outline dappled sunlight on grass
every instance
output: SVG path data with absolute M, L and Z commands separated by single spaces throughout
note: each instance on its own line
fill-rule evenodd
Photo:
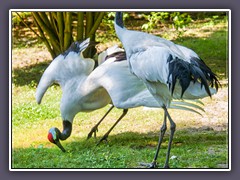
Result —
M 203 38 L 207 38 L 211 36 L 213 32 L 220 31 L 228 31 L 228 22 L 222 21 L 224 22 L 216 23 L 206 23 L 202 25 L 203 24 L 195 24 L 191 26 L 189 26 L 184 34 L 184 37 L 194 37 Z
M 151 109 L 142 107 L 130 109 L 128 113 L 110 134 L 107 143 L 103 142 L 98 146 L 95 145 L 121 114 L 123 110 L 114 109 L 98 128 L 97 139 L 92 138 L 86 141 L 87 135 L 91 129 L 107 111 L 110 106 L 88 113 L 79 113 L 75 118 L 71 137 L 61 143 L 67 149 L 68 153 L 64 154 L 53 144 L 50 143 L 47 139 L 48 130 L 52 127 L 57 127 L 62 131 L 62 122 L 59 109 L 59 103 L 61 95 L 59 86 L 52 86 L 45 96 L 41 105 L 36 105 L 33 96 L 34 89 L 25 86 L 23 87 L 17 87 L 13 92 L 14 96 L 12 121 L 13 127 L 12 126 L 13 167 L 18 168 L 137 168 L 140 162 L 151 162 L 154 155 L 163 118 L 163 111 L 160 109 Z M 171 154 L 178 158 L 170 160 L 172 168 L 196 168 L 203 167 L 208 168 L 227 167 L 227 125 L 228 121 L 226 104 L 227 98 L 227 88 L 222 88 L 216 96 L 204 99 L 206 113 L 202 116 L 189 112 L 178 110 L 168 110 L 177 124 L 177 126 Z M 33 108 L 25 112 L 31 115 L 20 121 L 22 114 L 19 112 L 17 107 L 26 102 L 30 103 Z M 158 161 L 161 167 L 165 159 L 165 155 L 169 136 L 169 128 L 165 137 Z M 212 108 L 223 107 L 222 112 L 212 113 Z M 29 98 L 22 97 L 21 94 L 27 94 L 30 90 Z M 36 113 L 39 108 L 41 114 Z M 212 152 L 209 156 L 207 152 Z M 41 107 L 46 106 L 46 108 Z
M 63 146 L 67 149 L 67 153 L 63 153 L 53 144 L 48 141 L 47 136 L 48 130 L 52 127 L 57 127 L 62 131 L 62 121 L 60 111 L 60 102 L 62 93 L 60 87 L 56 85 L 51 86 L 46 93 L 40 105 L 37 104 L 35 99 L 36 87 L 43 72 L 51 61 L 51 57 L 47 50 L 42 44 L 34 46 L 20 46 L 21 42 L 20 39 L 15 45 L 12 51 L 12 117 L 11 121 L 12 129 L 12 168 L 139 168 L 139 162 L 151 162 L 155 152 L 158 141 L 159 132 L 163 121 L 163 109 L 141 107 L 130 109 L 127 114 L 112 131 L 108 138 L 108 142 L 103 142 L 98 146 L 95 145 L 100 139 L 121 115 L 123 110 L 114 108 L 104 121 L 99 125 L 96 139 L 93 137 L 87 141 L 87 136 L 91 129 L 102 117 L 107 111 L 110 106 L 91 112 L 87 113 L 82 112 L 76 115 L 73 125 L 72 134 L 66 141 L 62 141 Z M 228 65 L 227 48 L 227 22 L 225 20 L 213 22 L 195 22 L 185 29 L 186 31 L 179 37 L 173 29 L 165 28 L 159 30 L 155 29 L 153 33 L 172 40 L 177 43 L 188 47 L 194 49 L 219 77 L 223 86 L 219 89 L 218 93 L 211 98 L 207 98 L 203 99 L 205 112 L 200 115 L 180 110 L 169 109 L 169 111 L 177 126 L 171 152 L 170 166 L 173 168 L 228 168 L 228 127 L 229 123 L 228 110 L 229 105 L 227 63 Z M 107 32 L 97 35 L 97 39 L 101 42 L 97 46 L 99 52 L 115 44 L 121 45 L 113 34 L 109 40 Z M 158 161 L 161 168 L 165 160 L 170 131 L 169 132 L 169 124 L 163 142 Z M 31 42 L 35 43 L 33 38 Z
M 67 153 L 62 153 L 55 145 L 51 144 L 51 145 L 43 143 L 33 143 L 30 147 L 14 148 L 13 151 L 13 167 L 18 168 L 137 168 L 140 162 L 151 162 L 157 144 L 158 134 L 151 136 L 147 134 L 130 132 L 125 132 L 120 134 L 111 136 L 108 143 L 102 143 L 96 147 L 96 140 L 92 139 L 88 140 L 78 137 L 72 137 L 68 142 L 63 142 L 63 146 L 67 149 Z M 170 160 L 171 168 L 214 168 L 218 167 L 218 164 L 227 164 L 226 154 L 227 155 L 226 139 L 224 133 L 219 132 L 217 136 L 213 131 L 189 133 L 187 134 L 180 131 L 176 135 L 171 154 L 176 157 Z M 167 148 L 168 136 L 165 137 L 162 148 L 160 152 L 158 161 L 161 168 L 164 161 Z

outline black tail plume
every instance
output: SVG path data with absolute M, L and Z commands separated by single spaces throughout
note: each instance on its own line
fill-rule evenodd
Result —
M 168 57 L 169 69 L 168 82 L 172 82 L 169 84 L 169 88 L 171 88 L 171 93 L 173 94 L 175 86 L 177 79 L 179 80 L 180 85 L 182 89 L 181 96 L 181 98 L 188 87 L 191 81 L 194 83 L 197 82 L 201 83 L 201 86 L 205 86 L 204 87 L 208 95 L 211 97 L 211 93 L 209 87 L 215 87 L 217 91 L 220 84 L 216 75 L 212 72 L 210 68 L 205 64 L 203 60 L 199 59 L 200 58 L 193 57 L 190 59 L 190 63 L 186 61 L 182 60 L 178 58 L 173 59 L 171 55 Z M 170 80 L 170 77 L 172 77 L 172 80 Z

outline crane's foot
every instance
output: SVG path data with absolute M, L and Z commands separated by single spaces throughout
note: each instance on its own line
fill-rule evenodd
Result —
M 94 138 L 96 138 L 96 134 L 98 131 L 98 126 L 94 126 L 89 133 L 87 137 L 87 139 L 89 139 L 93 136 L 91 135 L 94 134 Z
M 143 168 L 156 168 L 157 166 L 157 165 L 156 161 L 151 162 L 153 163 L 140 163 L 140 166 Z
M 140 168 L 157 168 L 157 163 L 158 162 L 154 161 L 151 163 L 140 163 Z M 165 164 L 163 168 L 165 169 L 169 169 L 170 168 L 168 164 Z
M 106 134 L 98 141 L 97 145 L 98 145 L 103 141 L 107 142 L 108 140 L 108 134 Z

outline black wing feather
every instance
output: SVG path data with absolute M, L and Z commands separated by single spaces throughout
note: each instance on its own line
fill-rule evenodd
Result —
M 105 60 L 109 59 L 110 58 L 114 57 L 117 59 L 114 61 L 120 61 L 127 60 L 126 56 L 126 52 L 116 52 L 112 54 L 106 56 Z
M 201 58 L 191 57 L 190 62 L 190 63 L 181 59 L 177 57 L 174 59 L 171 54 L 167 60 L 169 64 L 169 73 L 168 78 L 169 85 L 172 94 L 173 94 L 177 80 L 178 78 L 181 88 L 182 88 L 181 97 L 182 97 L 184 93 L 190 84 L 191 80 L 193 83 L 197 82 L 201 83 L 201 88 L 203 85 L 208 95 L 211 97 L 209 86 L 214 87 L 215 87 L 217 91 L 220 84 L 216 76 L 211 70 L 204 62 Z M 171 76 L 172 80 L 172 82 L 170 79 Z

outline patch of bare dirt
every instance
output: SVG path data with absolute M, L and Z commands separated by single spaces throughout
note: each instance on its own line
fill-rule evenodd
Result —
M 42 62 L 51 61 L 51 56 L 47 49 L 48 48 L 42 47 L 28 47 L 30 48 L 18 49 L 13 49 L 12 52 L 12 67 L 13 69 L 26 67 L 35 65 Z

